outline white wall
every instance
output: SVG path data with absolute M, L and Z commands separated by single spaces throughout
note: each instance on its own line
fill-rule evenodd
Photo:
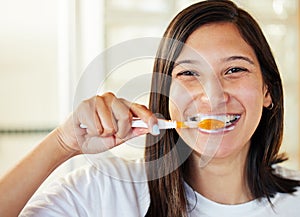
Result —
M 57 110 L 58 106 L 57 101 L 57 33 L 56 16 L 57 8 L 56 1 L 48 1 L 30 0 L 26 1 L 14 0 L 0 0 L 0 7 L 0 96 L 1 100 L 0 113 L 0 128 L 22 126 L 26 127 L 45 126 L 54 126 L 57 122 Z
M 72 111 L 73 99 L 77 83 L 84 69 L 93 58 L 103 50 L 103 0 L 80 1 L 58 0 L 0 0 L 0 100 L 0 150 L 0 175 L 13 165 L 41 140 L 46 133 L 3 133 L 3 131 L 53 129 Z

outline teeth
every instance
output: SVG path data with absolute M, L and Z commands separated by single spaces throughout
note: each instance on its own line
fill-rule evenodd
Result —
M 227 115 L 225 121 L 225 125 L 228 126 L 240 118 L 240 115 Z
M 205 120 L 212 119 L 218 120 L 224 122 L 225 122 L 225 127 L 229 126 L 240 118 L 240 115 L 204 115 L 199 114 L 199 115 L 189 117 L 188 120 L 189 121 L 198 121 L 200 122 Z

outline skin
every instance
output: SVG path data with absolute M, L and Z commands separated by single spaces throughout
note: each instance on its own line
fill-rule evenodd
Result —
M 177 61 L 178 63 L 172 71 L 172 81 L 170 93 L 170 104 L 169 109 L 172 120 L 185 120 L 188 116 L 200 113 L 217 115 L 228 114 L 239 114 L 240 118 L 235 124 L 233 129 L 215 133 L 204 133 L 197 129 L 177 129 L 178 133 L 193 150 L 189 160 L 189 168 L 186 174 L 186 180 L 193 188 L 204 196 L 216 202 L 227 204 L 236 204 L 245 202 L 252 199 L 248 189 L 244 174 L 245 163 L 250 143 L 250 139 L 258 125 L 262 114 L 262 109 L 273 102 L 263 81 L 260 66 L 253 49 L 244 41 L 236 27 L 230 23 L 218 23 L 203 26 L 192 33 L 187 40 L 186 44 L 197 51 L 201 56 L 191 55 L 189 48 L 184 48 Z M 206 156 L 204 163 L 201 157 Z

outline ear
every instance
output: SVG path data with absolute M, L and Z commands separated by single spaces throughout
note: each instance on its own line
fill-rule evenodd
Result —
M 271 106 L 273 101 L 272 100 L 270 93 L 268 89 L 268 86 L 266 85 L 264 85 L 263 92 L 264 90 L 264 95 L 263 106 L 267 108 Z

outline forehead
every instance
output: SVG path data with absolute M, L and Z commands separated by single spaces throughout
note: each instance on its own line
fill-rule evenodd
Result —
M 215 23 L 213 24 L 208 24 L 200 27 L 193 32 L 188 38 L 183 49 L 178 58 L 179 59 L 190 59 L 199 57 L 199 54 L 203 59 L 222 58 L 233 55 L 244 55 L 256 61 L 256 56 L 254 51 L 250 45 L 244 40 L 239 31 L 235 25 L 231 23 Z

